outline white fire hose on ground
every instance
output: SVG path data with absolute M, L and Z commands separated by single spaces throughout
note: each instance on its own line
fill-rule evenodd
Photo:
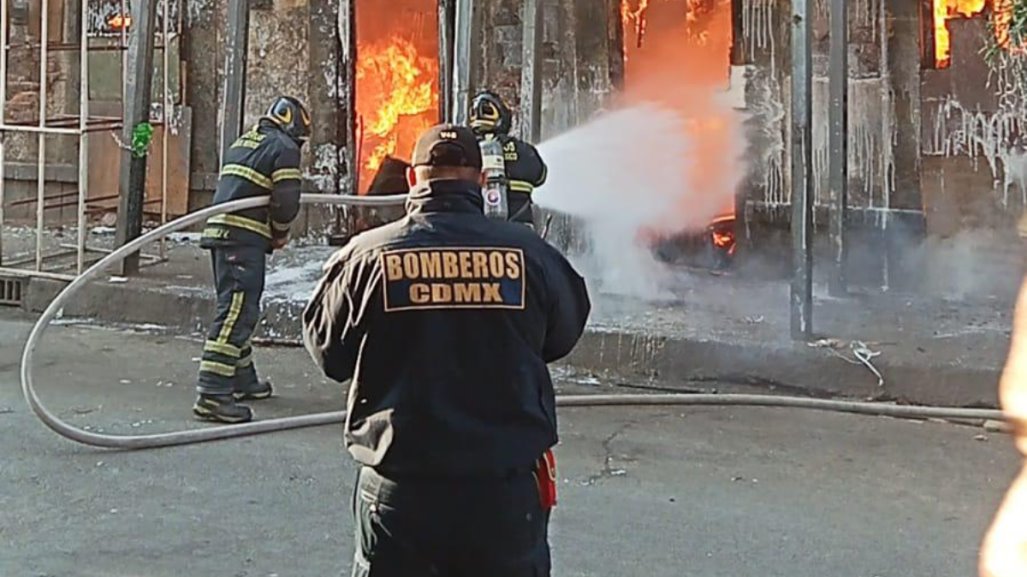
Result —
M 174 220 L 139 237 L 106 256 L 77 277 L 57 295 L 38 319 L 29 335 L 22 354 L 21 377 L 23 393 L 30 407 L 43 423 L 58 434 L 75 442 L 98 447 L 134 450 L 192 444 L 345 422 L 345 411 L 328 412 L 205 428 L 144 435 L 111 435 L 95 433 L 75 427 L 60 419 L 43 405 L 36 392 L 33 376 L 33 358 L 43 333 L 69 300 L 90 281 L 96 278 L 107 268 L 139 250 L 146 244 L 219 214 L 266 205 L 267 197 L 238 200 L 208 207 Z M 999 410 L 963 408 L 908 406 L 868 402 L 856 402 L 770 395 L 734 394 L 679 394 L 557 395 L 557 405 L 567 407 L 628 406 L 752 406 L 798 408 L 917 419 L 1002 420 L 1004 415 Z M 303 204 L 386 206 L 404 203 L 406 195 L 372 196 L 306 194 L 300 199 Z

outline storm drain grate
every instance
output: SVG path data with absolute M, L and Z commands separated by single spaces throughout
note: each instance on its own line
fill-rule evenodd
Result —
M 0 305 L 9 306 L 21 306 L 23 299 L 23 279 L 15 277 L 0 277 Z

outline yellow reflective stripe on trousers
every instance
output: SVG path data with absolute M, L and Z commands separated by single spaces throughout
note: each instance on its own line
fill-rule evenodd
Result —
M 222 376 L 230 378 L 234 377 L 236 370 L 233 366 L 221 363 L 210 361 L 201 361 L 200 366 L 200 371 L 213 373 Z
M 204 345 L 204 352 L 212 352 L 235 358 L 241 357 L 241 349 L 230 344 L 215 341 L 207 340 Z
M 532 185 L 524 181 L 514 180 L 509 181 L 509 189 L 513 191 L 531 194 L 535 188 Z
M 235 164 L 226 164 L 221 171 L 221 176 L 229 175 L 236 176 L 247 180 L 263 188 L 268 189 L 273 188 L 272 180 L 268 177 L 246 166 Z
M 272 181 L 275 183 L 285 180 L 302 180 L 302 176 L 299 169 L 280 169 L 273 172 L 272 177 Z
M 244 293 L 240 292 L 233 293 L 228 313 L 220 331 L 217 341 L 219 343 L 226 344 L 236 323 L 241 312 L 244 297 Z
M 243 350 L 247 352 L 237 363 L 237 368 L 244 368 L 249 367 L 252 363 L 252 357 L 253 353 L 252 346 L 252 334 L 240 351 L 241 355 Z
M 208 219 L 207 224 L 213 224 L 229 226 L 239 228 L 253 232 L 267 238 L 271 238 L 271 231 L 270 226 L 266 223 L 245 217 L 231 214 L 217 215 Z

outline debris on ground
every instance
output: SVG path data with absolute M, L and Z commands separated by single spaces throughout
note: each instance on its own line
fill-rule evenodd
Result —
M 823 348 L 842 359 L 851 364 L 861 364 L 867 367 L 878 379 L 878 387 L 883 387 L 885 382 L 883 376 L 877 368 L 872 364 L 872 359 L 881 355 L 881 352 L 872 350 L 865 342 L 856 340 L 847 342 L 836 338 L 825 338 L 812 342 L 807 345 L 814 348 Z M 855 359 L 851 359 L 838 351 L 848 348 Z

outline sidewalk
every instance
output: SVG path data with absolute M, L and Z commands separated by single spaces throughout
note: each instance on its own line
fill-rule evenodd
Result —
M 652 386 L 676 390 L 698 390 L 727 384 L 736 390 L 891 400 L 913 403 L 995 407 L 997 381 L 1007 351 L 1011 321 L 1012 292 L 963 300 L 878 295 L 836 299 L 817 293 L 813 322 L 819 341 L 812 344 L 794 343 L 789 336 L 789 286 L 781 281 L 752 278 L 742 274 L 717 276 L 704 271 L 677 269 L 674 301 L 654 304 L 594 293 L 594 311 L 587 334 L 567 362 L 581 370 L 622 376 L 627 380 L 648 379 Z M 180 332 L 201 332 L 212 312 L 210 259 L 187 235 L 170 244 L 168 262 L 144 267 L 140 277 L 128 280 L 109 277 L 88 287 L 64 312 L 64 316 L 111 322 L 153 325 Z M 300 337 L 300 313 L 333 247 L 295 245 L 270 259 L 264 306 L 266 313 L 259 336 L 276 341 L 294 341 Z M 34 278 L 27 287 L 24 309 L 41 312 L 64 283 Z M 854 351 L 874 355 L 868 361 L 884 380 L 882 386 L 873 370 L 855 357 Z

